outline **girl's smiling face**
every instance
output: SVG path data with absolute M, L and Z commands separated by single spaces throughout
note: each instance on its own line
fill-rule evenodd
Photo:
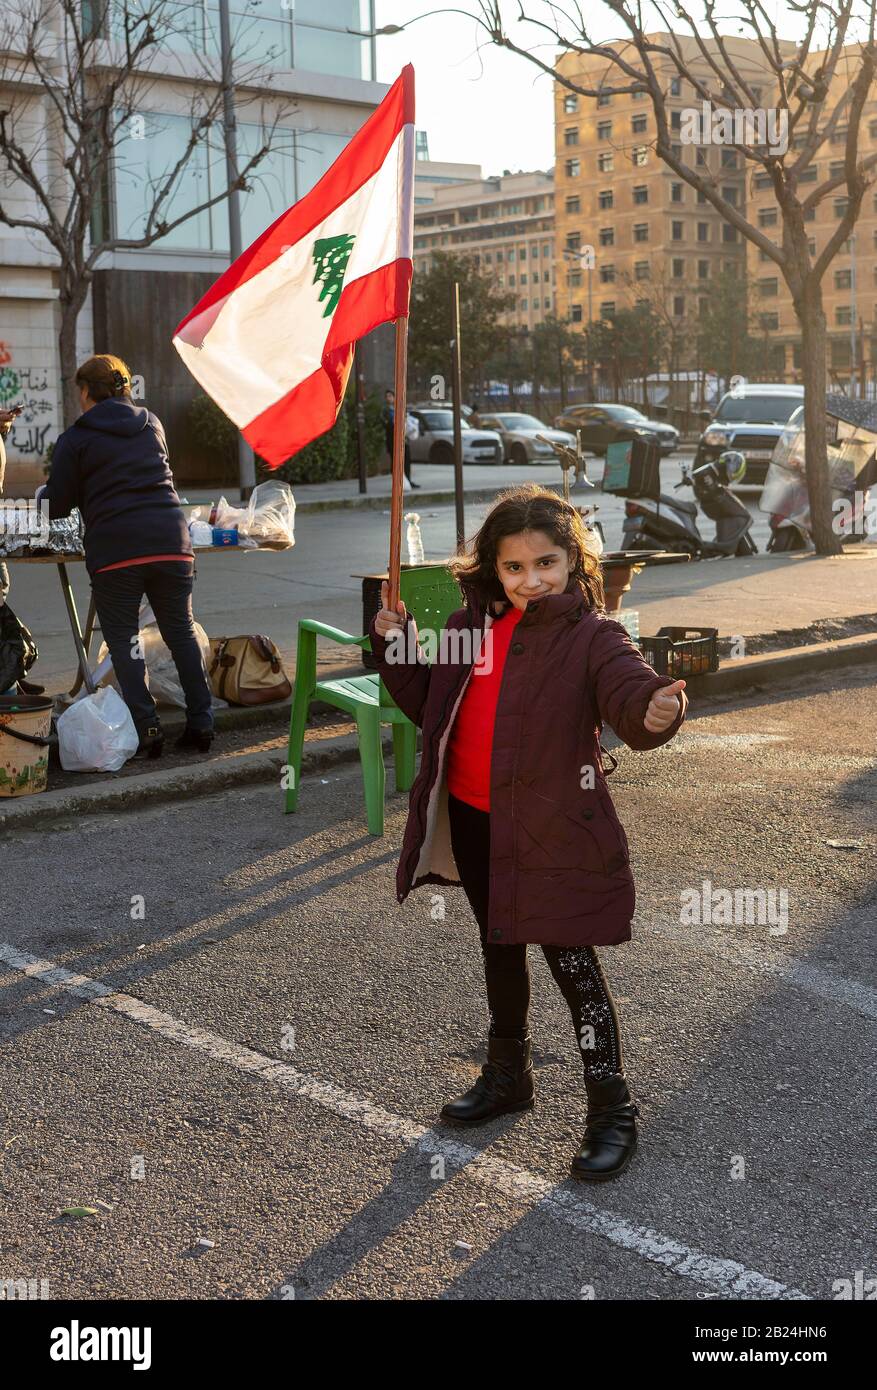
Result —
M 525 610 L 528 602 L 550 593 L 563 593 L 566 589 L 573 566 L 569 553 L 544 532 L 536 530 L 503 537 L 497 545 L 496 572 L 506 596 L 516 609 Z

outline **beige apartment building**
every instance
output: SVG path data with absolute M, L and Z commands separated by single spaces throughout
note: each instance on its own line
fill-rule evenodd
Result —
M 828 337 L 828 382 L 847 387 L 854 361 L 856 382 L 874 381 L 877 351 L 877 190 L 867 192 L 855 233 L 834 258 L 822 282 Z M 783 353 L 785 380 L 800 381 L 801 336 L 788 287 L 778 267 L 765 252 L 748 242 L 749 273 L 755 301 L 753 306 L 767 332 L 777 339 Z M 843 119 L 801 178 L 802 198 L 834 173 L 842 173 L 847 127 Z M 822 252 L 846 207 L 845 184 L 830 192 L 811 212 L 809 223 L 811 256 Z M 751 176 L 750 217 L 772 240 L 781 241 L 781 218 L 770 181 L 764 173 Z M 826 118 L 853 81 L 860 58 L 858 47 L 850 46 L 836 74 L 825 107 Z M 873 99 L 866 103 L 860 127 L 859 158 L 877 155 L 877 89 Z M 814 53 L 807 68 L 819 69 L 826 54 Z
M 482 271 L 492 276 L 498 288 L 516 295 L 515 307 L 504 317 L 506 323 L 529 331 L 555 310 L 555 275 L 554 180 L 552 172 L 538 171 L 503 175 L 435 188 L 432 203 L 414 208 L 414 271 L 428 269 L 435 250 L 471 256 Z
M 696 365 L 686 357 L 696 336 L 686 330 L 696 323 L 709 283 L 725 269 L 742 274 L 746 255 L 745 240 L 704 198 L 659 160 L 655 152 L 655 117 L 647 93 L 604 93 L 593 99 L 580 96 L 555 82 L 556 157 L 557 315 L 582 324 L 605 318 L 643 298 L 653 303 L 676 331 L 680 369 Z M 746 196 L 743 156 L 727 146 L 682 143 L 684 109 L 701 106 L 701 99 L 668 62 L 666 88 L 672 130 L 680 133 L 674 149 L 682 161 L 710 172 L 727 200 L 743 208 Z M 557 72 L 596 89 L 621 85 L 622 77 L 609 59 L 567 53 L 558 61 Z M 748 40 L 728 39 L 727 47 L 757 93 L 766 82 L 760 49 Z M 680 39 L 691 71 L 709 80 L 708 67 L 691 40 Z

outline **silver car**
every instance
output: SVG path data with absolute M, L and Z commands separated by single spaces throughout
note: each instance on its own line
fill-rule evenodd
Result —
M 448 408 L 422 409 L 411 408 L 409 412 L 419 424 L 419 435 L 409 440 L 412 462 L 454 465 L 453 412 Z M 499 434 L 492 430 L 473 428 L 465 419 L 461 419 L 463 463 L 501 464 L 503 460 L 503 447 Z
M 520 466 L 533 462 L 553 462 L 557 457 L 550 446 L 536 436 L 543 435 L 547 438 L 574 448 L 576 444 L 574 435 L 566 431 L 548 427 L 536 417 L 529 414 L 513 412 L 503 412 L 490 414 L 479 413 L 479 420 L 484 427 L 496 430 L 502 441 L 505 461 Z

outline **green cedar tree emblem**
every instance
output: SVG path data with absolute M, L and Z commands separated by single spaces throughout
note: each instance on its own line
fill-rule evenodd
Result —
M 315 240 L 312 253 L 315 265 L 314 283 L 323 282 L 318 299 L 327 301 L 324 310 L 323 317 L 329 317 L 334 311 L 340 297 L 345 273 L 355 238 L 352 234 L 343 234 L 332 237 Z

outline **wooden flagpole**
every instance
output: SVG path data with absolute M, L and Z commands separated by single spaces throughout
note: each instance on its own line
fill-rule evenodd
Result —
M 389 608 L 395 612 L 399 596 L 401 553 L 401 530 L 402 522 L 405 428 L 407 413 L 406 385 L 407 381 L 408 315 L 396 319 L 394 406 L 394 426 L 391 483 L 390 544 L 388 574 Z

